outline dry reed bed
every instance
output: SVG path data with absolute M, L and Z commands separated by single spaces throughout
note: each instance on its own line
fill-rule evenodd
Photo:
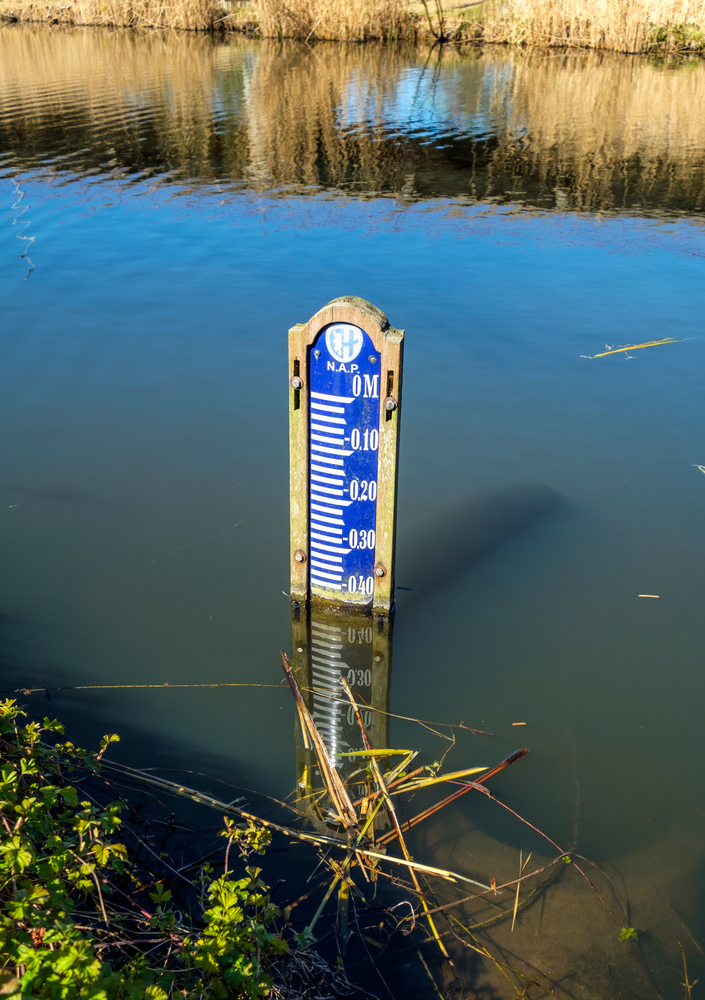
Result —
M 255 0 L 261 34 L 268 36 L 351 41 L 432 38 L 444 41 L 461 40 L 527 46 L 603 49 L 631 53 L 659 51 L 702 51 L 705 47 L 705 0 L 487 0 L 483 3 L 459 3 L 453 0 L 396 0 Z
M 248 30 L 248 19 L 239 17 L 218 0 L 133 0 L 71 0 L 67 3 L 55 0 L 0 0 L 0 21 L 19 22 L 43 22 L 60 25 L 75 26 L 125 27 L 147 29 L 171 29 L 210 32 Z
M 483 3 L 458 4 L 456 0 L 356 0 L 252 0 L 251 8 L 237 0 L 73 0 L 67 4 L 52 0 L 0 0 L 0 18 L 23 21 L 46 21 L 65 24 L 189 29 L 200 31 L 249 31 L 266 37 L 354 41 L 433 38 L 528 46 L 604 49 L 629 53 L 701 51 L 705 50 L 705 0 L 487 0 Z
M 702 50 L 705 45 L 705 0 L 510 0 L 506 3 L 484 4 L 483 16 L 473 21 L 469 31 L 487 42 L 498 42 L 516 45 L 605 49 L 629 53 L 640 53 L 658 50 Z

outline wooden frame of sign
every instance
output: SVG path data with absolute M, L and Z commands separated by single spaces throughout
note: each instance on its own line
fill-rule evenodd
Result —
M 393 328 L 380 309 L 358 297 L 341 297 L 325 305 L 305 324 L 298 324 L 289 330 L 290 523 L 291 599 L 298 602 L 315 601 L 387 616 L 393 613 L 397 482 L 404 332 Z

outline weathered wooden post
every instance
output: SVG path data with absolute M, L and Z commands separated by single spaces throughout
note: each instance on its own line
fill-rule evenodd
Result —
M 343 297 L 331 301 L 304 324 L 298 324 L 289 331 L 290 423 L 291 597 L 292 601 L 320 603 L 387 617 L 393 612 L 397 477 L 404 331 L 392 328 L 383 312 L 361 298 Z

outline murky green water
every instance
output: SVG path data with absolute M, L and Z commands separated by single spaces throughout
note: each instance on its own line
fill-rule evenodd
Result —
M 486 729 L 493 737 L 461 735 L 447 765 L 493 764 L 523 744 L 531 754 L 495 782 L 504 800 L 566 847 L 572 842 L 623 880 L 654 971 L 675 964 L 681 939 L 696 978 L 705 934 L 702 882 L 705 801 L 699 744 L 703 703 L 705 448 L 702 419 L 705 151 L 705 64 L 658 64 L 618 57 L 282 46 L 181 36 L 10 28 L 0 30 L 1 368 L 0 601 L 4 687 L 229 682 L 280 684 L 279 647 L 291 648 L 288 585 L 287 329 L 339 294 L 361 294 L 407 331 L 399 518 L 398 596 L 390 703 L 392 713 Z M 77 741 L 114 727 L 125 735 L 119 751 L 130 764 L 192 767 L 277 796 L 290 792 L 295 775 L 294 709 L 284 688 L 55 691 L 50 711 L 70 720 Z M 616 981 L 649 995 L 629 965 L 607 977 L 615 928 L 593 919 L 592 900 L 567 892 L 504 946 L 552 974 L 572 996 L 620 995 Z M 539 839 L 478 796 L 469 796 L 414 845 L 428 864 L 466 865 L 486 877 L 525 850 L 543 851 Z M 390 739 L 438 758 L 445 746 L 429 732 L 393 719 Z M 667 337 L 683 343 L 592 360 L 605 346 Z M 682 995 L 678 975 L 667 968 L 657 980 L 665 998 Z M 400 996 L 428 990 L 411 972 Z

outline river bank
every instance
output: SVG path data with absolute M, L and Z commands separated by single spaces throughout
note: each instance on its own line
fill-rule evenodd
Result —
M 705 0 L 620 0 L 611 4 L 603 0 L 520 0 L 459 3 L 451 0 L 352 0 L 348 4 L 338 0 L 289 0 L 171 0 L 165 4 L 150 0 L 76 0 L 72 3 L 5 0 L 0 4 L 0 22 L 41 22 L 60 25 L 120 27 L 218 32 L 239 32 L 259 37 L 360 42 L 374 40 L 462 42 L 548 48 L 594 49 L 636 54 L 702 53 L 705 49 Z

